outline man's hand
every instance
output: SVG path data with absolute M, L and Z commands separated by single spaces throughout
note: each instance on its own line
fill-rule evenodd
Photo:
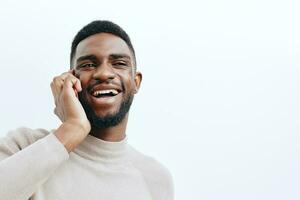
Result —
M 69 152 L 73 150 L 88 134 L 90 131 L 91 127 L 90 123 L 80 102 L 78 99 L 78 92 L 82 91 L 80 80 L 75 77 L 72 73 L 73 71 L 71 70 L 60 75 L 54 78 L 51 84 L 51 87 L 56 106 L 54 112 L 60 119 L 64 123 L 56 130 L 55 134 L 58 138 L 65 146 Z

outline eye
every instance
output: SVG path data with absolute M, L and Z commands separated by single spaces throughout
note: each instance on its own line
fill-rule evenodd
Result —
M 112 64 L 115 66 L 127 66 L 127 62 L 123 61 L 117 61 Z
M 126 65 L 126 63 L 124 62 L 116 62 L 115 65 Z
M 93 63 L 86 63 L 78 66 L 79 69 L 90 68 L 94 68 L 97 66 Z

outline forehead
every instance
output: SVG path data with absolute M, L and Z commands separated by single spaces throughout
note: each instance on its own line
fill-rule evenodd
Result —
M 128 46 L 124 40 L 112 34 L 108 33 L 100 33 L 88 37 L 80 42 L 77 47 L 76 50 L 75 57 L 74 55 L 75 60 L 80 57 L 82 56 L 89 55 L 94 55 L 103 57 L 107 57 L 112 54 L 126 54 L 133 60 L 131 52 Z

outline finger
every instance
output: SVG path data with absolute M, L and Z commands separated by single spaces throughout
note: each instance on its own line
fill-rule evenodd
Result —
M 77 91 L 75 92 L 80 92 L 82 89 L 80 80 L 72 74 L 68 74 L 68 76 L 66 78 L 70 77 L 70 81 L 72 79 L 71 83 L 72 81 L 72 87 Z
M 78 80 L 74 86 L 76 86 L 74 88 L 78 91 L 76 92 L 80 92 L 82 90 L 81 83 L 79 77 L 76 76 L 76 74 L 75 69 L 73 69 L 69 71 L 72 75 L 78 79 Z
M 64 80 L 70 73 L 66 72 L 58 76 L 54 77 L 50 85 L 51 87 L 52 93 L 55 101 L 55 105 L 57 105 L 57 101 L 58 97 L 61 92 Z
M 76 82 L 74 86 L 74 87 L 77 91 L 78 92 L 82 91 L 81 83 L 79 79 L 77 78 L 76 77 Z
M 70 73 L 75 76 L 75 69 L 72 69 L 68 71 Z
M 72 75 L 72 72 L 71 74 L 69 70 L 68 72 L 65 72 L 58 76 L 54 77 L 55 82 L 61 83 L 62 82 L 67 78 L 65 77 L 69 77 L 67 76 Z
M 72 90 L 73 92 L 75 88 L 76 91 L 77 92 L 81 91 L 81 87 L 80 80 L 75 77 L 76 76 L 70 75 L 68 76 L 67 76 L 64 82 L 63 89 L 65 89 L 70 92 Z
M 72 70 L 70 70 L 68 71 L 63 73 L 59 76 L 66 77 L 71 74 L 72 74 Z
M 54 77 L 52 83 L 53 81 L 53 86 L 54 86 L 53 88 L 55 92 L 55 94 L 59 94 L 61 91 L 64 81 L 66 78 L 67 77 L 71 75 L 72 75 L 69 71 L 67 72 L 65 72 L 58 76 Z
M 52 82 L 51 84 L 51 88 L 55 102 L 56 106 L 57 105 L 57 101 L 58 97 L 62 90 L 62 88 L 64 81 L 62 77 L 60 76 L 56 76 L 58 77 L 54 77 Z
M 58 94 L 56 88 L 55 89 L 54 84 L 52 81 L 51 84 L 50 83 L 52 93 L 55 103 L 56 106 L 57 104 L 57 98 Z

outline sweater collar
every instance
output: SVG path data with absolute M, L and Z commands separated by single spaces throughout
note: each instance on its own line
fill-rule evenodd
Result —
M 75 153 L 87 159 L 96 161 L 115 162 L 119 162 L 125 159 L 127 152 L 128 145 L 127 142 L 127 138 L 126 136 L 123 140 L 116 142 L 111 142 L 100 139 L 95 137 L 89 134 L 81 144 L 77 146 L 73 153 Z

